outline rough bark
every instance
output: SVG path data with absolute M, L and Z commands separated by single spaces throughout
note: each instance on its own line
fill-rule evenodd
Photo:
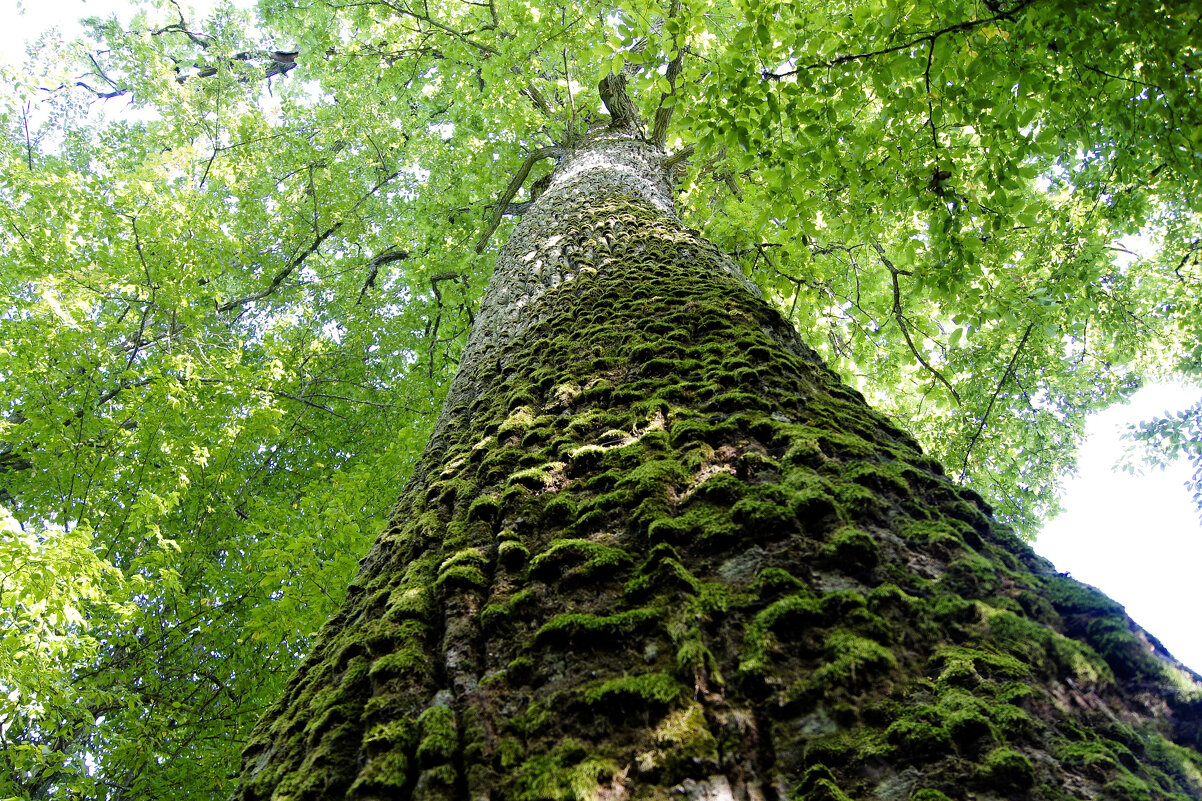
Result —
M 979 494 L 953 484 L 912 439 L 843 385 L 752 290 L 728 258 L 676 219 L 662 151 L 614 134 L 564 157 L 550 185 L 501 252 L 493 282 L 432 441 L 345 602 L 245 749 L 240 799 L 729 799 L 733 800 L 1196 798 L 1202 796 L 1199 682 L 1105 596 L 1060 574 L 996 522 Z

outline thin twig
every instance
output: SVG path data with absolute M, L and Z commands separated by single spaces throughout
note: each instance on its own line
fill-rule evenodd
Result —
M 787 72 L 775 73 L 764 70 L 761 76 L 766 79 L 777 80 L 811 69 L 828 68 L 852 62 L 910 49 L 923 42 L 932 41 L 950 33 L 970 31 L 983 26 L 1001 21 L 1012 21 L 1015 14 L 1034 4 L 1037 0 L 1024 0 L 1013 8 L 986 19 L 964 21 L 918 37 L 901 44 L 878 50 L 845 55 L 826 61 L 801 66 Z
M 351 213 L 355 212 L 364 202 L 390 181 L 396 178 L 401 173 L 397 171 L 387 176 L 375 185 L 358 200 L 347 213 L 348 217 L 338 221 L 315 239 L 312 244 L 287 264 L 272 280 L 268 287 L 258 293 L 224 303 L 218 307 L 217 311 L 222 312 L 263 299 L 270 295 L 314 252 L 331 236 L 343 226 Z
M 900 288 L 898 280 L 899 271 L 886 256 L 884 250 L 878 243 L 874 242 L 873 246 L 882 262 L 889 270 L 892 278 L 893 298 L 893 312 L 909 348 L 921 365 L 946 387 L 957 405 L 961 405 L 961 399 L 956 391 L 943 375 L 926 360 L 916 347 L 910 335 L 904 316 L 900 299 Z

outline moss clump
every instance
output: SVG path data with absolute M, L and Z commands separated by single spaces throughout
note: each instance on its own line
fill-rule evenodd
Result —
M 776 641 L 773 630 L 787 623 L 793 628 L 804 628 L 806 622 L 819 619 L 822 614 L 819 601 L 808 594 L 796 593 L 773 603 L 756 616 L 745 632 L 743 653 L 739 668 L 740 672 L 752 674 L 765 674 L 770 667 L 769 655 L 775 648 Z
M 380 794 L 398 794 L 409 778 L 410 763 L 406 754 L 398 750 L 384 753 L 369 757 L 367 762 L 360 770 L 354 782 L 348 790 L 348 797 L 355 798 Z
M 553 461 L 514 472 L 508 479 L 508 485 L 517 485 L 536 492 L 546 489 L 553 484 L 557 475 L 561 475 L 566 465 L 562 462 Z
M 533 425 L 534 418 L 528 405 L 517 405 L 510 413 L 506 420 L 501 424 L 496 433 L 498 440 L 504 440 L 507 435 L 520 434 Z
M 806 584 L 782 568 L 776 567 L 769 567 L 758 571 L 754 580 L 749 590 L 754 596 L 763 600 L 767 600 L 784 593 L 791 593 L 801 590 L 807 590 Z
M 433 706 L 426 709 L 418 718 L 419 742 L 417 750 L 417 758 L 423 766 L 428 767 L 441 764 L 452 759 L 458 747 L 458 727 L 455 712 L 447 706 Z
M 790 510 L 788 495 L 778 487 L 751 487 L 748 495 L 735 503 L 731 509 L 731 519 L 743 528 L 746 533 L 756 539 L 765 539 L 789 534 L 797 529 L 797 517 L 796 510 Z
M 915 789 L 909 797 L 909 801 L 953 801 L 946 794 L 938 790 L 929 788 Z
M 677 640 L 678 644 L 676 655 L 676 663 L 679 670 L 686 675 L 701 676 L 707 677 L 707 683 L 716 686 L 722 686 L 725 682 L 717 660 L 710 649 L 706 646 L 699 629 L 694 628 Z
M 478 497 L 474 500 L 469 508 L 467 517 L 468 522 L 479 521 L 491 523 L 495 521 L 500 510 L 501 506 L 500 498 L 496 496 L 488 495 Z
M 979 777 L 983 784 L 1001 791 L 1025 790 L 1033 785 L 1035 777 L 1034 768 L 1027 757 L 1012 749 L 1003 747 L 995 749 L 988 754 L 981 765 Z
M 1146 782 L 1140 780 L 1133 776 L 1127 775 L 1116 778 L 1106 784 L 1103 797 L 1109 801 L 1154 801 L 1161 797 L 1161 793 L 1157 791 Z
M 886 730 L 885 735 L 887 742 L 896 747 L 898 757 L 909 760 L 924 761 L 938 758 L 947 754 L 952 746 L 951 736 L 945 728 L 917 718 L 904 718 L 891 724 Z
M 430 592 L 425 586 L 414 586 L 403 583 L 389 595 L 389 598 L 384 618 L 390 621 L 399 621 L 411 618 L 420 619 L 428 619 L 432 611 L 433 598 Z
M 517 768 L 513 796 L 516 801 L 594 801 L 600 786 L 619 771 L 615 762 L 598 755 L 590 755 L 587 749 L 576 741 L 569 738 L 560 742 L 552 752 L 527 759 Z
M 840 505 L 829 491 L 813 487 L 807 487 L 797 490 L 790 495 L 787 506 L 795 519 L 808 531 L 825 531 L 829 523 L 839 517 Z
M 498 545 L 497 554 L 498 560 L 503 567 L 509 570 L 517 570 L 527 563 L 529 556 L 529 550 L 521 543 L 515 540 L 505 540 Z
M 1120 770 L 1120 765 L 1113 751 L 1101 742 L 1095 741 L 1067 743 L 1056 750 L 1055 756 L 1058 761 L 1067 765 L 1084 767 L 1092 775 L 1096 778 L 1103 779 L 1111 774 Z
M 1080 682 L 1096 683 L 1107 671 L 1104 661 L 1082 643 L 1064 636 L 1048 627 L 1011 611 L 991 611 L 986 614 L 992 642 L 1033 665 L 1046 665 L 1057 672 L 1071 677 Z
M 898 662 L 891 651 L 874 641 L 845 630 L 836 630 L 827 637 L 824 646 L 827 661 L 815 671 L 806 683 L 807 689 L 824 693 L 835 687 L 853 689 L 865 686 L 881 673 L 894 669 Z
M 644 632 L 659 624 L 662 615 L 657 609 L 639 608 L 606 616 L 600 616 L 583 613 L 572 613 L 555 616 L 538 630 L 534 637 L 534 644 L 568 644 L 597 647 L 610 644 L 617 638 L 637 632 Z
M 936 650 L 930 661 L 931 666 L 940 670 L 938 681 L 941 686 L 975 686 L 983 676 L 991 678 L 1021 678 L 1030 675 L 1030 667 L 1012 656 L 960 646 L 945 646 Z
M 891 492 L 900 496 L 908 496 L 911 491 L 909 484 L 898 475 L 901 469 L 894 464 L 874 464 L 867 462 L 855 462 L 847 467 L 842 474 L 843 480 L 849 480 L 869 488 L 879 493 L 887 493 Z
M 1046 578 L 1046 595 L 1059 613 L 1066 615 L 1082 615 L 1092 618 L 1122 616 L 1125 611 L 1122 605 L 1111 599 L 1095 588 L 1081 583 L 1066 576 L 1057 575 Z
M 503 621 L 520 609 L 534 600 L 537 592 L 532 588 L 526 588 L 510 596 L 492 601 L 479 611 L 480 627 L 491 630 L 502 624 Z
M 373 681 L 383 681 L 390 677 L 403 676 L 416 680 L 421 680 L 431 674 L 431 663 L 425 640 L 426 627 L 418 621 L 407 621 L 400 629 L 401 639 L 392 651 L 376 659 L 371 663 L 369 674 Z
M 875 566 L 880 558 L 879 547 L 874 537 L 858 528 L 844 527 L 835 532 L 824 550 L 824 556 L 829 562 L 853 569 L 869 569 Z
M 678 776 L 698 764 L 717 765 L 719 756 L 717 740 L 710 731 L 703 707 L 695 702 L 682 709 L 673 711 L 666 715 L 652 733 L 654 747 L 638 756 L 639 771 L 643 773 L 658 771 L 667 782 L 674 781 Z
M 669 557 L 655 559 L 652 565 L 650 557 L 637 573 L 639 574 L 626 583 L 625 592 L 629 595 L 638 595 L 657 590 L 667 590 L 674 589 L 684 591 L 695 595 L 701 592 L 702 584 L 678 559 Z
M 404 750 L 412 746 L 416 736 L 416 726 L 409 718 L 402 718 L 397 720 L 393 720 L 373 726 L 364 737 L 363 744 L 369 755 L 384 753 L 398 749 Z
M 853 801 L 850 797 L 840 789 L 834 776 L 825 765 L 816 765 L 806 771 L 801 781 L 794 789 L 791 797 L 793 801 Z
M 1117 616 L 1091 620 L 1086 628 L 1086 637 L 1119 678 L 1128 679 L 1138 677 L 1152 680 L 1159 679 L 1165 672 L 1161 663 L 1149 653 L 1150 649 L 1134 634 L 1128 621 Z
M 460 564 L 441 571 L 434 585 L 436 590 L 446 587 L 454 587 L 480 589 L 488 587 L 488 580 L 477 566 Z
M 540 580 L 547 581 L 562 575 L 567 565 L 572 565 L 571 572 L 582 578 L 593 578 L 602 574 L 611 573 L 631 564 L 634 560 L 625 550 L 587 539 L 571 538 L 552 541 L 548 549 L 534 558 L 530 564 L 530 575 Z
M 487 563 L 487 559 L 483 552 L 478 548 L 474 547 L 459 549 L 453 554 L 442 561 L 439 567 L 440 573 L 456 566 L 463 565 L 483 566 Z
M 652 704 L 667 705 L 676 700 L 684 691 L 684 687 L 670 675 L 660 672 L 654 672 L 635 676 L 623 676 L 610 679 L 584 689 L 583 696 L 585 702 L 591 705 L 601 704 L 617 707 L 632 701 L 637 702 L 641 705 Z
M 671 447 L 682 448 L 690 443 L 699 443 L 715 444 L 720 442 L 723 430 L 720 426 L 694 418 L 686 418 L 677 421 L 672 425 L 669 435 L 669 443 Z
M 965 598 L 974 599 L 987 597 L 995 593 L 1001 585 L 997 567 L 994 563 L 976 554 L 971 554 L 954 561 L 948 566 L 941 583 L 947 589 Z
M 906 592 L 893 582 L 876 586 L 867 596 L 868 606 L 870 610 L 877 614 L 883 615 L 895 612 L 901 615 L 908 614 L 915 610 L 920 602 L 917 597 Z
M 577 517 L 577 505 L 571 496 L 566 494 L 558 494 L 543 506 L 543 521 L 550 526 L 568 525 Z
M 607 449 L 599 445 L 587 444 L 582 446 L 570 448 L 567 452 L 567 457 L 569 461 L 569 475 L 576 476 L 587 474 L 601 464 Z
M 746 490 L 745 485 L 730 473 L 720 472 L 710 476 L 694 487 L 690 497 L 700 500 L 724 505 L 733 503 L 741 497 Z

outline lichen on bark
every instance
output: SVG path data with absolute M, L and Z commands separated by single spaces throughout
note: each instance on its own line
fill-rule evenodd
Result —
M 676 218 L 662 151 L 625 134 L 608 134 L 582 146 L 559 163 L 550 186 L 508 241 L 430 446 L 339 611 L 246 747 L 240 799 L 760 799 L 1187 798 L 1202 796 L 1199 726 L 1202 685 L 1100 593 L 1062 576 L 994 520 L 979 494 L 953 484 L 912 439 L 840 382 L 755 293 L 727 257 Z

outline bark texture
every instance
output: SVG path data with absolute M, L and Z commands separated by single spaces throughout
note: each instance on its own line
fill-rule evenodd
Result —
M 1202 797 L 1201 684 L 1103 594 L 1061 575 L 991 518 L 989 506 L 976 492 L 955 486 L 913 440 L 842 384 L 755 293 L 724 255 L 676 219 L 661 151 L 625 137 L 602 138 L 563 159 L 550 186 L 504 249 L 484 308 L 429 448 L 339 612 L 246 747 L 239 799 L 689 799 L 783 801 L 1002 799 L 1182 799 Z

